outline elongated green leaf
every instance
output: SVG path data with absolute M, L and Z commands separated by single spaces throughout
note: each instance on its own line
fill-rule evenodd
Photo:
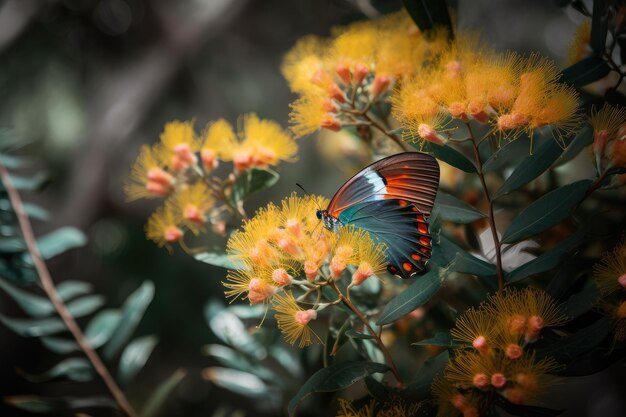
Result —
M 577 133 L 573 140 L 567 146 L 561 156 L 557 159 L 556 164 L 563 164 L 571 160 L 575 157 L 586 147 L 593 143 L 593 130 L 589 124 L 585 124 Z
M 322 369 L 313 374 L 299 390 L 297 394 L 290 401 L 288 407 L 288 412 L 289 416 L 294 416 L 299 403 L 306 397 L 311 394 L 317 392 L 331 392 L 340 390 L 349 386 L 371 374 L 378 373 L 385 373 L 390 369 L 386 366 L 378 363 L 362 362 L 347 362 L 334 365 Z
M 47 221 L 50 219 L 50 214 L 48 211 L 41 207 L 31 203 L 24 203 L 24 211 L 30 218 L 38 220 Z
M 519 164 L 494 195 L 494 199 L 507 194 L 525 185 L 538 177 L 552 165 L 561 154 L 563 150 L 555 139 L 543 137 L 543 143 L 534 151 L 532 155 L 527 155 Z
M 608 336 L 613 329 L 615 324 L 613 318 L 609 317 L 603 317 L 590 325 L 579 330 L 574 334 L 559 341 L 552 343 L 544 348 L 537 351 L 537 358 L 550 357 L 560 362 L 566 363 L 587 352 L 594 348 Z
M 37 337 L 55 334 L 67 330 L 64 324 L 60 319 L 56 318 L 32 319 L 27 319 L 11 318 L 0 314 L 0 321 L 6 325 L 9 328 L 21 336 L 26 337 Z
M 491 155 L 483 164 L 483 172 L 499 171 L 507 167 L 516 167 L 520 160 L 520 156 L 528 154 L 528 138 L 526 134 L 522 134 L 522 136 L 513 141 L 507 143 L 501 144 L 499 148 L 494 152 Z
M 353 339 L 372 339 L 375 337 L 373 335 L 358 332 L 353 329 L 348 329 L 345 333 L 346 336 Z
M 31 177 L 24 177 L 15 175 L 11 175 L 11 180 L 14 188 L 20 191 L 35 191 L 41 189 L 46 182 L 48 181 L 49 177 L 47 173 L 42 172 L 38 172 Z M 0 189 L 4 189 L 4 187 L 0 182 Z
M 446 264 L 449 264 L 449 270 L 461 273 L 465 273 L 480 276 L 492 276 L 496 274 L 496 266 L 480 259 L 468 253 L 462 248 L 444 235 L 442 233 L 439 237 L 439 245 L 434 245 L 433 252 L 440 252 Z
M 445 350 L 436 356 L 427 360 L 417 372 L 415 378 L 408 384 L 406 388 L 401 394 L 403 397 L 415 402 L 424 399 L 430 395 L 433 380 L 437 375 L 442 374 L 449 359 L 449 354 L 448 350 Z
M 262 379 L 270 381 L 277 381 L 278 376 L 270 369 L 257 363 L 253 364 L 245 355 L 236 350 L 226 346 L 217 344 L 203 346 L 203 353 L 211 357 L 219 362 L 219 364 L 225 367 L 254 374 Z
M 470 205 L 449 194 L 439 191 L 437 194 L 434 205 L 434 209 L 440 217 L 444 220 L 463 224 L 472 222 L 486 217 L 487 216 Z
M 274 185 L 279 180 L 279 174 L 272 170 L 268 169 L 258 169 L 254 168 L 244 172 L 238 176 L 232 190 L 232 193 L 230 197 L 232 203 L 236 203 L 244 199 L 251 194 L 257 192 L 267 189 Z
M 589 46 L 593 49 L 595 56 L 602 56 L 605 51 L 608 28 L 608 23 L 609 15 L 608 10 L 609 2 L 606 0 L 596 0 L 593 2 L 592 17 L 592 22 Z
M 127 385 L 144 366 L 158 342 L 158 338 L 154 335 L 150 335 L 137 338 L 131 341 L 122 352 L 119 363 L 118 375 L 118 379 L 121 385 Z
M 45 317 L 50 315 L 54 312 L 54 308 L 48 299 L 22 290 L 12 285 L 8 282 L 0 278 L 0 286 L 26 313 L 33 317 Z
M 86 245 L 87 239 L 83 232 L 76 228 L 72 227 L 63 227 L 52 232 L 38 239 L 37 244 L 43 258 L 48 259 L 52 258 L 70 249 L 80 247 Z M 25 253 L 24 256 L 24 262 L 31 263 L 30 254 Z
M 585 229 L 580 229 L 566 239 L 559 243 L 556 247 L 510 272 L 506 276 L 507 282 L 512 283 L 517 282 L 532 275 L 551 270 L 557 266 L 566 254 L 581 244 L 585 236 Z
M 82 281 L 77 281 L 70 280 L 61 282 L 57 286 L 57 291 L 59 295 L 63 301 L 68 301 L 72 298 L 82 295 L 88 294 L 92 291 L 92 287 L 89 283 Z
M 563 70 L 561 81 L 572 86 L 579 88 L 599 80 L 605 77 L 610 72 L 610 68 L 605 60 L 597 56 L 590 56 L 574 64 Z
M 249 373 L 227 368 L 215 367 L 207 368 L 203 373 L 203 377 L 216 385 L 236 393 L 253 398 L 258 398 L 267 396 L 271 388 L 265 382 L 255 375 Z
M 437 145 L 429 142 L 424 145 L 424 150 L 439 159 L 467 173 L 476 173 L 477 170 L 474 164 L 466 157 L 463 154 L 447 145 Z
M 243 269 L 244 265 L 238 262 L 234 262 L 233 260 L 229 259 L 228 255 L 224 254 L 215 253 L 207 252 L 204 252 L 194 255 L 194 258 L 199 261 L 215 266 L 231 270 Z
M 211 301 L 205 306 L 204 313 L 206 321 L 214 334 L 225 343 L 238 350 L 258 359 L 264 358 L 267 354 L 266 349 L 254 338 L 250 335 L 242 321 L 234 314 L 222 306 L 219 302 Z
M 82 317 L 90 314 L 94 312 L 104 305 L 105 301 L 104 297 L 100 295 L 90 295 L 73 300 L 68 303 L 67 307 L 72 316 L 76 318 Z
M 99 312 L 88 324 L 85 330 L 85 337 L 93 348 L 96 349 L 102 346 L 109 341 L 115 331 L 119 326 L 122 319 L 122 314 L 119 310 L 113 309 L 107 309 Z
M 451 336 L 448 332 L 438 332 L 434 337 L 417 342 L 411 344 L 414 346 L 438 346 L 449 347 L 447 348 L 453 347 L 460 346 L 460 344 L 454 341 Z
M 403 0 L 405 7 L 409 14 L 421 31 L 428 31 L 440 27 L 445 27 L 448 31 L 449 36 L 452 37 L 452 25 L 446 2 L 441 0 Z
M 41 337 L 40 339 L 43 345 L 52 352 L 65 355 L 70 353 L 77 352 L 80 350 L 78 346 L 74 340 L 58 337 Z
M 84 382 L 92 380 L 94 375 L 94 371 L 90 363 L 85 358 L 70 358 L 64 360 L 45 372 L 38 374 L 33 374 L 25 372 L 21 370 L 19 372 L 24 378 L 31 382 L 38 383 L 48 381 L 59 378 L 66 378 L 73 381 Z
M 140 417 L 155 417 L 162 408 L 163 405 L 172 392 L 184 378 L 188 372 L 184 369 L 177 369 L 171 376 L 161 383 L 151 395 L 142 409 L 141 408 Z
M 559 223 L 568 217 L 574 209 L 581 201 L 592 182 L 591 180 L 583 180 L 561 187 L 541 197 L 525 209 L 511 222 L 502 239 L 502 243 L 514 243 L 526 239 L 543 231 Z
M 103 354 L 105 358 L 110 359 L 114 357 L 123 347 L 132 335 L 140 321 L 144 313 L 154 296 L 154 284 L 150 281 L 145 281 L 140 287 L 128 297 L 124 304 L 122 311 L 122 318 L 112 337 L 104 348 Z
M 19 238 L 5 238 L 0 240 L 0 252 L 9 253 L 14 253 L 21 252 L 27 249 L 23 239 Z
M 433 268 L 426 274 L 418 279 L 411 285 L 398 295 L 387 303 L 378 319 L 377 324 L 382 325 L 391 323 L 395 321 L 421 306 L 425 303 L 441 288 L 442 279 L 439 268 Z
M 593 307 L 600 294 L 593 280 L 586 280 L 584 285 L 581 291 L 571 296 L 565 303 L 565 313 L 568 318 L 575 318 L 588 311 Z
M 107 396 L 97 397 L 62 397 L 50 398 L 29 395 L 25 396 L 18 396 L 4 397 L 4 401 L 14 407 L 31 412 L 38 413 L 54 413 L 54 415 L 66 415 L 72 410 L 81 410 L 87 408 L 115 408 L 116 404 L 112 398 Z
M 374 398 L 383 403 L 388 400 L 390 394 L 388 388 L 380 382 L 370 375 L 365 378 L 365 383 L 368 393 Z
M 26 167 L 33 164 L 33 159 L 27 157 L 11 155 L 4 153 L 0 153 L 0 161 L 6 168 L 11 169 L 18 169 Z

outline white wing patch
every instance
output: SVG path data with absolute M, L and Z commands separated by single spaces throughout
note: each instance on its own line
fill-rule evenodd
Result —
M 375 195 L 374 200 L 380 200 L 384 199 L 383 195 L 380 195 L 381 192 L 386 194 L 386 186 L 384 181 L 382 177 L 375 171 L 371 171 L 364 175 L 368 183 L 372 185 L 377 195 Z

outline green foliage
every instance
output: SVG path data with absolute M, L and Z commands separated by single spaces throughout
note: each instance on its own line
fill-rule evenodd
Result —
M 232 203 L 235 204 L 245 199 L 250 195 L 267 189 L 274 185 L 280 178 L 279 174 L 272 170 L 268 169 L 260 169 L 254 168 L 249 170 L 248 170 L 238 176 L 232 190 L 232 193 L 230 198 Z
M 439 191 L 436 198 L 432 217 L 438 216 L 444 220 L 462 224 L 474 222 L 475 221 L 486 217 L 487 216 L 470 205 L 443 191 Z

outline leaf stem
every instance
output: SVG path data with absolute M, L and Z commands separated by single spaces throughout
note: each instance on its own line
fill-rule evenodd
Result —
M 378 333 L 374 331 L 366 317 L 363 314 L 352 302 L 349 298 L 345 297 L 344 295 L 337 286 L 333 280 L 329 281 L 329 286 L 336 292 L 343 304 L 351 310 L 358 318 L 368 330 L 369 332 L 374 338 L 379 348 L 383 354 L 393 374 L 397 381 L 401 389 L 405 384 L 392 358 L 390 353 L 382 341 Z
M 8 171 L 0 161 L 0 177 L 16 215 L 26 245 L 44 290 L 60 317 L 96 371 L 100 376 L 109 390 L 122 411 L 129 417 L 137 417 L 137 414 L 121 390 L 97 353 L 91 346 L 73 317 L 60 297 L 57 291 L 49 271 L 37 246 L 35 236 L 20 196 L 13 184 Z
M 480 179 L 484 194 L 489 206 L 488 214 L 488 218 L 494 244 L 496 255 L 496 269 L 498 280 L 498 292 L 502 292 L 504 285 L 501 249 L 501 244 L 497 232 L 493 207 L 494 205 L 493 201 L 490 196 L 488 188 L 485 179 L 482 162 L 477 144 L 473 132 L 469 123 L 465 123 L 473 146 L 473 149 L 477 167 L 477 173 Z

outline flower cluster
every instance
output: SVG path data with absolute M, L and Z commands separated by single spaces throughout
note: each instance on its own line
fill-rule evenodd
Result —
M 299 137 L 315 132 L 319 127 L 337 131 L 344 126 L 358 124 L 361 115 L 377 103 L 383 102 L 398 81 L 417 74 L 421 69 L 424 62 L 432 59 L 447 45 L 447 33 L 439 30 L 429 34 L 421 33 L 406 12 L 402 11 L 375 21 L 358 22 L 348 26 L 335 29 L 332 37 L 328 39 L 312 36 L 301 39 L 285 57 L 282 71 L 292 90 L 301 96 L 292 106 L 291 119 L 294 133 Z
M 593 152 L 598 173 L 602 173 L 612 167 L 626 167 L 626 109 L 616 107 L 606 104 L 599 110 L 593 109 L 591 114 L 590 123 L 593 129 Z
M 353 402 L 343 399 L 339 399 L 339 408 L 336 417 L 411 417 L 416 415 L 420 405 L 419 403 L 409 403 L 399 398 L 392 398 L 391 401 L 383 403 L 373 400 L 359 408 Z
M 182 241 L 186 229 L 197 235 L 209 225 L 219 234 L 225 233 L 225 217 L 227 213 L 241 214 L 236 201 L 232 201 L 232 191 L 238 176 L 252 168 L 265 169 L 276 165 L 281 161 L 293 161 L 297 152 L 297 145 L 293 138 L 275 122 L 261 119 L 253 113 L 242 117 L 240 131 L 236 135 L 230 124 L 222 119 L 209 124 L 201 134 L 196 133 L 192 121 L 174 121 L 166 124 L 157 144 L 143 147 L 132 169 L 129 181 L 125 188 L 129 200 L 144 198 L 165 198 L 165 204 L 150 217 L 146 226 L 147 237 L 161 246 Z M 214 175 L 220 161 L 233 161 L 233 172 L 224 181 Z
M 616 320 L 615 339 L 620 342 L 626 340 L 626 241 L 615 247 L 612 251 L 604 255 L 600 263 L 596 264 L 594 268 L 594 276 L 596 285 L 602 297 L 602 308 Z
M 519 290 L 510 288 L 496 295 L 490 296 L 487 301 L 477 308 L 471 308 L 458 318 L 451 334 L 461 345 L 445 370 L 444 379 L 435 384 L 433 389 L 442 406 L 440 411 L 450 410 L 450 415 L 455 415 L 460 412 L 465 416 L 476 416 L 480 414 L 481 405 L 490 392 L 496 392 L 515 404 L 526 404 L 531 402 L 547 388 L 555 382 L 555 378 L 550 374 L 559 369 L 557 363 L 549 358 L 537 358 L 531 346 L 539 339 L 544 328 L 561 325 L 566 319 L 555 303 L 545 292 L 531 287 Z
M 440 144 L 446 142 L 448 138 L 441 134 L 450 118 L 466 122 L 471 120 L 481 124 L 490 124 L 502 137 L 515 138 L 525 131 L 531 138 L 534 129 L 550 126 L 556 139 L 562 140 L 573 132 L 580 122 L 578 95 L 575 89 L 559 83 L 560 72 L 553 62 L 534 53 L 525 58 L 513 52 L 497 53 L 481 44 L 475 36 L 461 35 L 457 41 L 440 54 L 435 62 L 416 76 L 403 83 L 392 99 L 394 116 L 409 129 L 409 136 Z
M 228 298 L 247 298 L 250 304 L 271 303 L 279 328 L 283 331 L 288 342 L 294 344 L 298 341 L 302 347 L 312 342 L 308 323 L 317 317 L 317 311 L 326 306 L 319 297 L 312 303 L 307 300 L 307 296 L 314 292 L 321 296 L 320 287 L 331 281 L 340 280 L 349 266 L 355 267 L 350 285 L 358 285 L 385 268 L 384 246 L 374 243 L 367 232 L 347 226 L 342 227 L 336 235 L 324 228 L 316 215 L 316 210 L 329 204 L 324 198 L 314 196 L 300 197 L 293 195 L 282 201 L 280 205 L 271 204 L 261 210 L 250 220 L 244 223 L 242 230 L 233 233 L 227 244 L 227 253 L 241 268 L 230 272 L 224 285 L 227 289 L 226 294 Z M 303 296 L 295 298 L 292 291 L 303 288 L 307 289 Z M 304 310 L 297 303 L 312 304 L 312 308 Z

